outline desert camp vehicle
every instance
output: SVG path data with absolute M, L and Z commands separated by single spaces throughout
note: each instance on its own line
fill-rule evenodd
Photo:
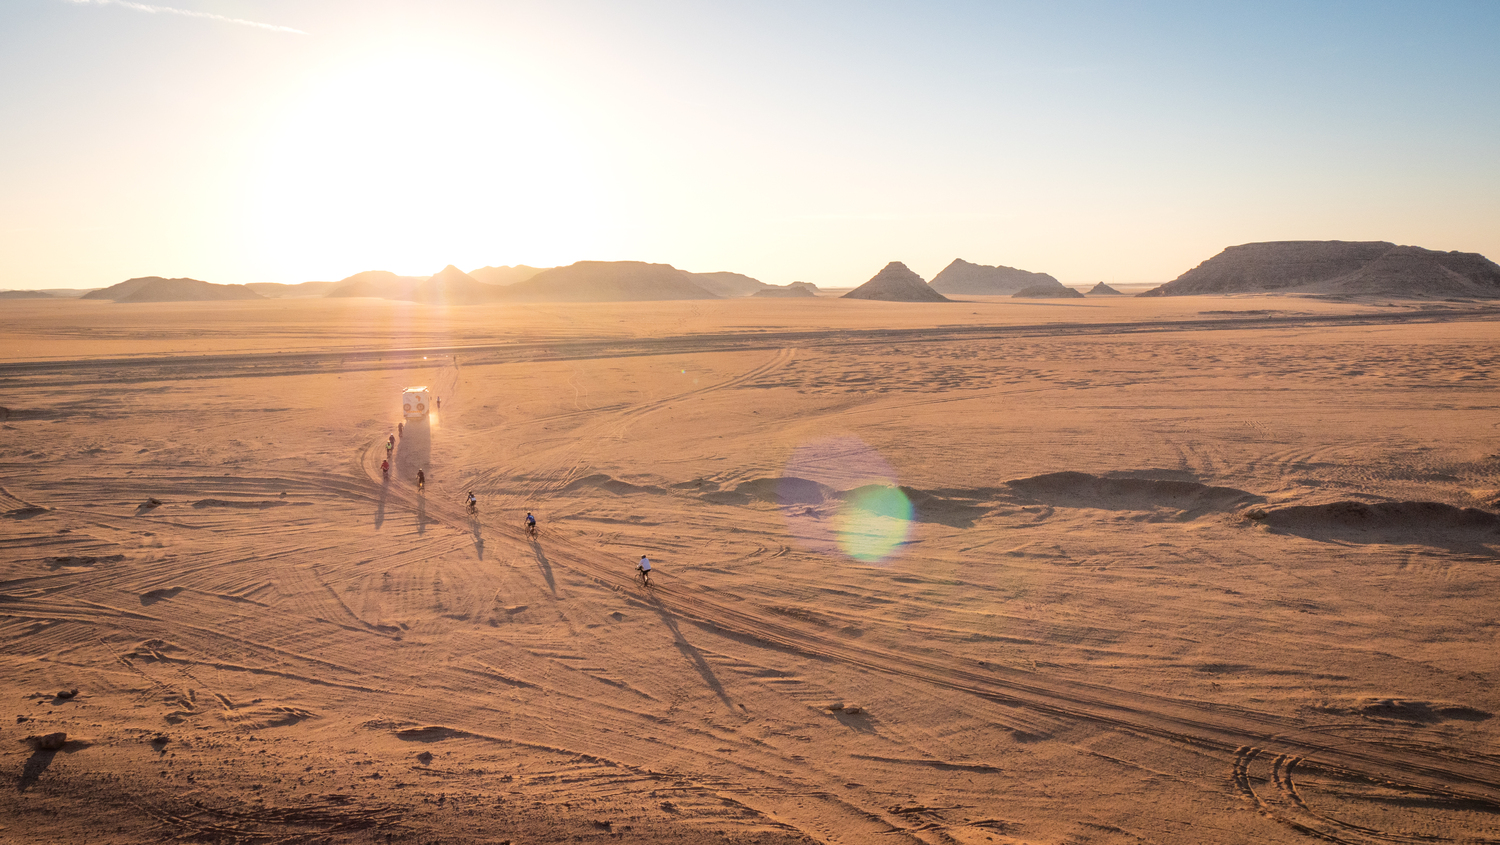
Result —
M 408 387 L 403 392 L 402 401 L 404 417 L 408 419 L 427 416 L 431 405 L 431 392 L 426 386 L 419 387 Z

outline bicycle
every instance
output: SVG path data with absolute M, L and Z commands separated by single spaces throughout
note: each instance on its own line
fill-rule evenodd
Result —
M 536 540 L 539 536 L 539 530 L 536 523 L 527 523 L 524 530 L 529 539 Z
M 652 584 L 650 576 L 651 570 L 644 569 L 638 566 L 637 569 L 637 581 L 644 589 L 652 589 Z

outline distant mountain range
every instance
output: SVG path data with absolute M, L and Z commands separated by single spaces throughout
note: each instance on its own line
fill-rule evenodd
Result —
M 139 277 L 85 294 L 81 299 L 90 300 L 111 300 L 118 302 L 220 301 L 229 300 L 257 300 L 266 298 L 245 285 L 221 285 L 188 278 Z
M 1239 293 L 1298 293 L 1343 296 L 1380 296 L 1404 298 L 1500 298 L 1500 265 L 1476 253 L 1442 252 L 1384 242 L 1290 241 L 1233 245 L 1174 280 L 1139 296 L 1166 296 Z

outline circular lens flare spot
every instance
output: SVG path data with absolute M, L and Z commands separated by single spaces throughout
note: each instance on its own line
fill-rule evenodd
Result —
M 869 485 L 849 492 L 834 518 L 834 530 L 840 549 L 851 557 L 864 562 L 878 562 L 890 556 L 908 538 L 913 514 L 911 501 L 899 488 L 881 485 Z

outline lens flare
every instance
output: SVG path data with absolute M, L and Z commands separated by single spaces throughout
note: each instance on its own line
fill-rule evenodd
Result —
M 892 486 L 868 485 L 847 493 L 834 518 L 835 533 L 840 549 L 850 557 L 866 562 L 878 562 L 890 556 L 908 537 L 913 514 L 911 502 L 899 488 Z
M 912 503 L 899 487 L 893 468 L 872 448 L 855 437 L 835 437 L 812 441 L 795 450 L 776 486 L 775 498 L 781 505 L 791 536 L 807 548 L 832 556 L 843 556 L 867 563 L 878 563 L 892 558 L 909 537 L 914 515 Z

